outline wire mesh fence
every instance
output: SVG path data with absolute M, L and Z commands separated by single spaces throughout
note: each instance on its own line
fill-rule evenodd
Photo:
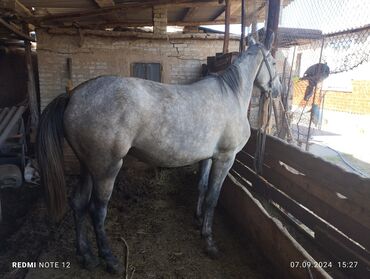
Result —
M 325 97 L 329 91 L 330 97 L 339 95 L 337 109 L 330 103 L 331 109 L 351 113 L 367 113 L 368 108 L 351 111 L 350 106 L 340 103 L 340 98 L 355 103 L 345 94 L 353 91 L 353 80 L 367 80 L 370 86 L 368 73 L 370 69 L 370 18 L 368 14 L 370 7 L 370 1 L 364 0 L 295 0 L 282 9 L 280 19 L 278 37 L 280 54 L 280 70 L 284 85 L 285 91 L 282 97 L 291 122 L 291 127 L 295 140 L 299 144 L 305 144 L 311 136 L 320 133 L 323 123 L 323 115 L 325 107 Z M 362 100 L 366 107 L 366 99 L 370 94 L 368 84 Z

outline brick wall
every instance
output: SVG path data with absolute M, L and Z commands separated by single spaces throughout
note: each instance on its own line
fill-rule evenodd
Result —
M 193 82 L 200 78 L 202 64 L 206 62 L 206 57 L 222 51 L 223 40 L 191 39 L 174 39 L 168 38 L 158 39 L 101 37 L 95 36 L 85 36 L 82 43 L 78 35 L 52 35 L 43 30 L 37 30 L 39 71 L 40 83 L 41 109 L 45 107 L 54 97 L 66 91 L 67 79 L 67 58 L 72 58 L 72 80 L 74 86 L 100 75 L 111 75 L 130 76 L 131 64 L 137 62 L 152 63 L 162 63 L 162 83 L 185 84 Z M 238 50 L 238 41 L 230 40 L 230 51 Z
M 329 110 L 336 111 L 353 113 L 360 114 L 370 114 L 370 80 L 352 80 L 352 92 L 328 91 L 322 91 L 321 95 L 325 95 L 324 108 Z M 299 105 L 303 99 L 306 83 L 306 81 L 299 81 L 294 83 L 293 104 L 295 105 Z M 320 99 L 318 99 L 316 103 L 320 103 Z

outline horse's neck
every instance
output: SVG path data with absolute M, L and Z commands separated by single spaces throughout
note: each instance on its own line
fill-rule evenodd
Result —
M 248 106 L 251 98 L 253 88 L 253 84 L 257 74 L 258 69 L 262 61 L 262 56 L 259 52 L 255 54 L 251 53 L 245 53 L 234 62 L 233 66 L 232 66 L 222 74 L 222 78 L 225 83 L 228 84 L 231 89 L 235 95 L 239 96 L 240 104 L 243 106 Z
M 242 100 L 245 105 L 249 105 L 252 93 L 254 81 L 256 79 L 257 73 L 262 62 L 263 58 L 261 53 L 257 52 L 256 54 L 250 54 L 244 53 L 237 63 L 239 74 L 241 78 L 240 83 L 240 92 L 238 92 L 241 96 Z

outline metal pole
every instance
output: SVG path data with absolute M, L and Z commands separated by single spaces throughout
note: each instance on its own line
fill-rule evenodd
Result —
M 314 91 L 313 99 L 312 104 L 310 118 L 308 130 L 306 141 L 306 145 L 305 150 L 308 151 L 309 151 L 309 141 L 311 133 L 311 129 L 313 114 L 313 105 L 315 104 L 316 96 L 317 84 L 315 84 Z M 321 63 L 322 56 L 324 44 L 325 37 L 324 39 L 323 37 L 322 42 L 320 53 L 319 63 Z M 317 71 L 319 68 L 320 67 L 317 67 Z M 317 73 L 314 74 L 317 75 Z
M 325 92 L 322 96 L 321 109 L 320 119 L 319 124 L 319 130 L 323 129 L 322 128 L 323 114 L 324 110 L 324 106 L 326 93 Z
M 294 48 L 292 61 L 291 64 L 290 72 L 288 81 L 288 85 L 286 95 L 283 101 L 284 106 L 287 107 L 287 102 L 289 95 L 291 86 L 291 82 L 293 66 L 295 61 L 296 47 L 296 45 Z
M 268 43 L 269 37 L 270 39 L 269 33 L 274 32 L 275 36 L 272 48 L 271 53 L 274 57 L 277 49 L 277 34 L 279 22 L 280 8 L 281 4 L 281 0 L 269 0 L 268 9 L 268 17 L 266 31 L 265 41 L 265 45 L 269 44 Z

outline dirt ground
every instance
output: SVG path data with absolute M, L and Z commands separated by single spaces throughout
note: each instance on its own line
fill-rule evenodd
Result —
M 124 261 L 124 245 L 122 237 L 126 240 L 129 246 L 129 266 L 131 278 L 274 278 L 274 273 L 271 266 L 254 245 L 245 238 L 222 209 L 217 208 L 214 227 L 215 238 L 221 251 L 220 257 L 214 261 L 204 254 L 199 232 L 193 224 L 193 214 L 195 207 L 197 193 L 196 184 L 196 172 L 194 167 L 168 170 L 163 169 L 156 173 L 153 169 L 138 166 L 134 168 L 125 168 L 119 174 L 109 207 L 106 227 L 113 251 L 120 261 Z M 3 191 L 4 221 L 0 228 L 0 278 L 25 278 L 29 279 L 58 278 L 120 278 L 106 273 L 101 265 L 91 272 L 81 268 L 75 255 L 73 218 L 70 210 L 59 225 L 51 225 L 47 218 L 45 206 L 40 196 L 42 192 L 39 188 L 25 188 L 16 190 Z M 62 266 L 58 269 L 14 269 L 10 267 L 14 261 L 25 261 L 34 262 L 57 261 Z M 78 182 L 78 177 L 69 177 L 68 182 L 69 190 Z M 96 250 L 95 239 L 90 226 L 89 237 Z M 63 269 L 62 264 L 70 267 Z M 14 207 L 20 207 L 17 213 Z

